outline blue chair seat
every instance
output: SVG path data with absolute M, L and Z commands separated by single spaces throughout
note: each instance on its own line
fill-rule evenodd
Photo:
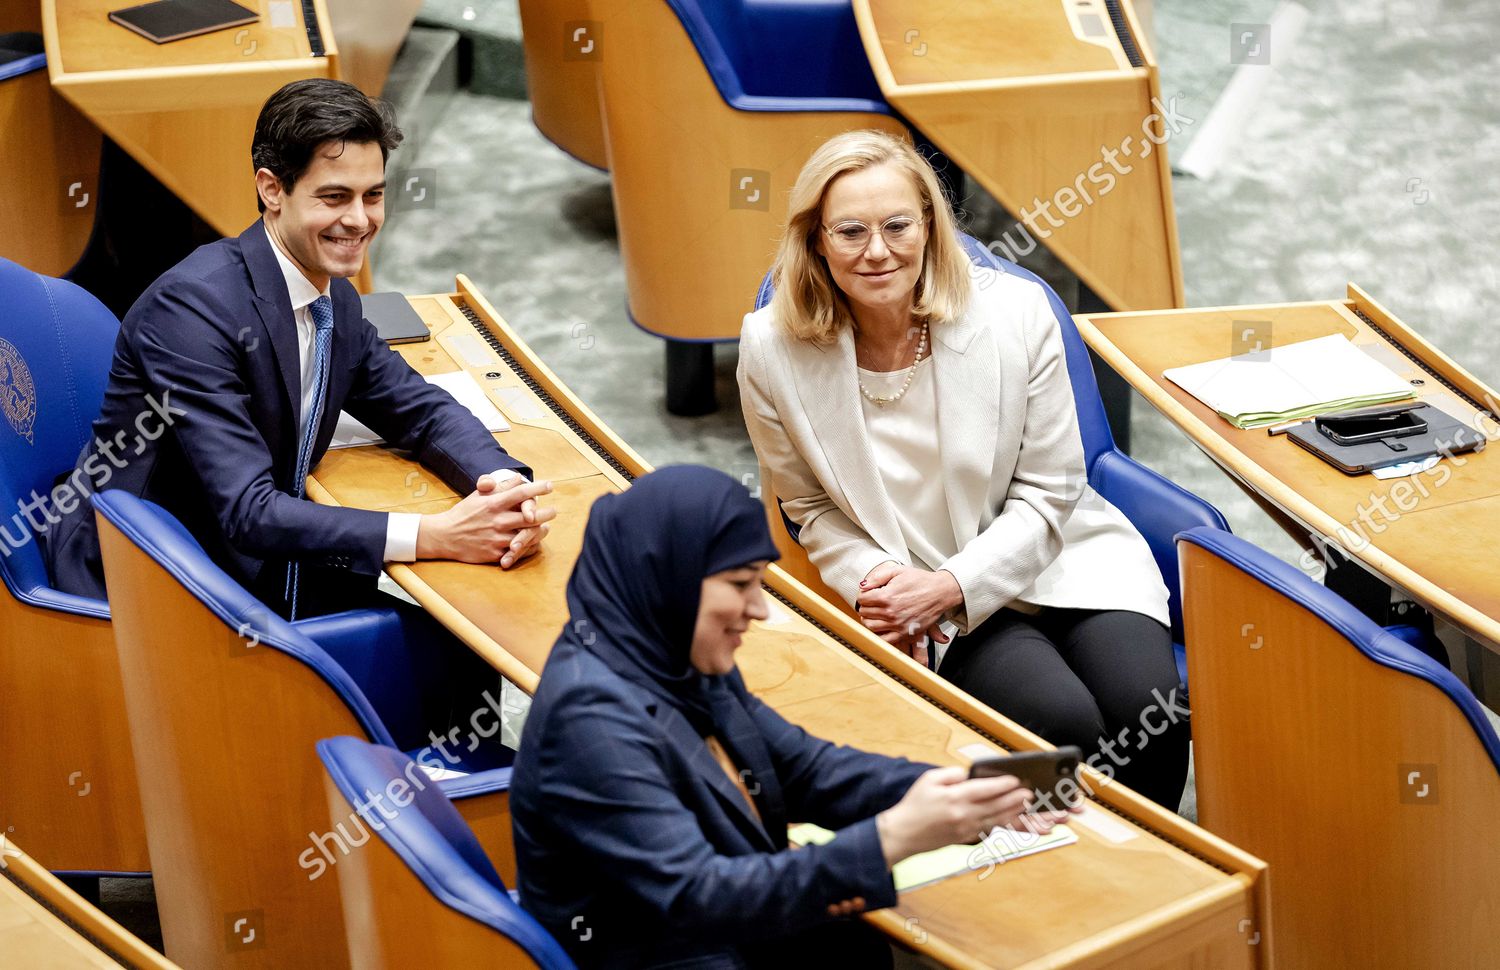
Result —
M 725 102 L 740 111 L 856 111 L 892 114 L 868 63 L 850 0 L 667 0 L 693 43 Z

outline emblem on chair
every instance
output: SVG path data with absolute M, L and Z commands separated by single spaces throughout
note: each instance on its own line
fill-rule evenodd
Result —
M 29 443 L 33 443 L 33 429 L 37 411 L 37 405 L 35 385 L 29 368 L 18 350 L 9 342 L 0 337 L 0 404 L 11 427 Z

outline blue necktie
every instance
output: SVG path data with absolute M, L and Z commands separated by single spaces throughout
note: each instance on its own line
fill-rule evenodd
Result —
M 328 296 L 320 296 L 309 305 L 315 328 L 313 394 L 302 428 L 293 481 L 294 494 L 301 499 L 305 494 L 305 486 L 315 439 L 320 422 L 326 393 L 333 322 L 332 304 Z M 289 565 L 285 595 L 289 606 L 289 619 L 296 619 L 299 564 L 294 558 Z

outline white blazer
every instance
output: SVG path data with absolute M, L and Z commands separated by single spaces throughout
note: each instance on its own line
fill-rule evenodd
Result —
M 959 552 L 940 565 L 959 581 L 965 603 L 951 618 L 967 633 L 1007 604 L 1135 611 L 1169 625 L 1166 591 L 1149 547 L 1126 518 L 1087 485 L 1083 451 L 1060 329 L 1041 284 L 976 266 L 970 308 L 961 320 L 932 328 L 932 364 L 937 384 L 937 466 Z M 825 582 L 853 605 L 863 576 L 882 561 L 913 562 L 874 460 L 860 402 L 853 336 L 846 327 L 833 344 L 819 345 L 792 337 L 775 323 L 770 305 L 745 316 L 740 343 L 738 379 L 749 436 L 785 512 L 801 529 L 799 539 Z

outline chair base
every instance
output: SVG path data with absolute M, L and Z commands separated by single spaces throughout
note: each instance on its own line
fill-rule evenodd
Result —
M 702 416 L 715 412 L 718 408 L 715 386 L 713 342 L 666 340 L 666 408 L 672 415 L 688 417 Z

